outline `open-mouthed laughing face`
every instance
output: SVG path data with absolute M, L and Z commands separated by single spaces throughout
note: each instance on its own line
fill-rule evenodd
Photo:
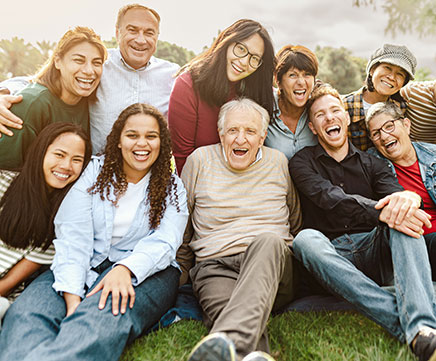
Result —
M 235 109 L 229 111 L 226 115 L 223 132 L 219 135 L 229 166 L 236 170 L 245 170 L 255 161 L 257 153 L 263 144 L 266 134 L 262 129 L 262 119 L 260 113 L 253 109 L 247 110 Z
M 345 146 L 348 150 L 347 136 L 348 126 L 350 122 L 349 116 L 339 99 L 329 94 L 326 94 L 315 100 L 310 109 L 310 121 L 309 126 L 312 131 L 318 138 L 318 140 L 321 145 L 328 153 L 332 152 L 336 153 L 344 149 Z

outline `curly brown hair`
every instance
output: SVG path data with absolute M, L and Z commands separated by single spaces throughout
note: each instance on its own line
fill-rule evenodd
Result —
M 123 168 L 123 159 L 121 151 L 118 145 L 120 141 L 121 134 L 127 120 L 131 116 L 138 114 L 142 114 L 149 115 L 155 118 L 159 125 L 160 137 L 160 149 L 158 157 L 152 166 L 150 180 L 147 189 L 147 201 L 150 205 L 149 216 L 149 225 L 151 229 L 157 229 L 159 226 L 167 205 L 166 199 L 169 195 L 170 202 L 175 205 L 178 212 L 180 212 L 177 193 L 177 186 L 175 177 L 173 174 L 171 160 L 171 139 L 166 120 L 162 114 L 155 108 L 147 104 L 136 103 L 129 106 L 123 110 L 114 124 L 110 133 L 107 138 L 104 153 L 105 157 L 103 166 L 94 185 L 87 190 L 91 194 L 95 194 L 99 193 L 102 200 L 106 199 L 116 205 L 121 196 L 127 191 L 128 183 Z M 113 198 L 109 197 L 113 189 Z

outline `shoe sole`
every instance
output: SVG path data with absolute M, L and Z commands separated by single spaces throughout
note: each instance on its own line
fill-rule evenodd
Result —
M 235 361 L 235 353 L 234 349 L 229 341 L 226 336 L 221 337 L 216 334 L 212 334 L 205 337 L 192 351 L 188 358 L 188 361 Z

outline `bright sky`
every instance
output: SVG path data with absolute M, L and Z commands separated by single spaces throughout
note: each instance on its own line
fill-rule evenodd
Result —
M 150 0 L 146 2 L 135 0 L 158 11 L 162 18 L 160 39 L 182 46 L 197 53 L 202 49 L 204 45 L 209 45 L 219 29 L 224 29 L 236 20 L 242 18 L 251 18 L 259 21 L 268 29 L 272 37 L 276 50 L 286 44 L 301 44 L 313 49 L 317 45 L 338 47 L 343 46 L 351 50 L 354 55 L 368 58 L 373 51 L 384 43 L 391 43 L 405 45 L 414 53 L 418 60 L 418 67 L 429 67 L 436 78 L 436 36 L 423 38 L 419 38 L 417 34 L 399 35 L 395 38 L 383 34 L 388 19 L 379 6 L 375 11 L 372 6 L 360 8 L 352 7 L 353 0 L 222 0 L 217 1 L 199 0 Z M 136 1 L 110 0 L 25 0 L 21 1 L 3 0 L 0 15 L 0 39 L 8 39 L 17 36 L 31 42 L 42 40 L 57 41 L 70 26 L 83 25 L 91 27 L 106 40 L 114 36 L 114 27 L 117 11 L 121 6 Z

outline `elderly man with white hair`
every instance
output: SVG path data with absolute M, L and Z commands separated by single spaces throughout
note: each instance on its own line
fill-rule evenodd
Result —
M 267 320 L 272 309 L 279 309 L 291 301 L 294 295 L 293 283 L 292 258 L 289 244 L 300 228 L 302 223 L 299 200 L 290 177 L 285 155 L 278 151 L 263 146 L 269 120 L 268 112 L 253 101 L 245 98 L 231 101 L 222 106 L 219 116 L 218 129 L 221 143 L 199 148 L 189 156 L 182 172 L 182 177 L 188 193 L 188 202 L 191 218 L 178 258 L 184 272 L 182 282 L 186 281 L 194 254 L 197 262 L 189 272 L 194 291 L 203 310 L 204 321 L 211 333 L 195 347 L 188 361 L 229 360 L 270 360 L 266 329 Z

